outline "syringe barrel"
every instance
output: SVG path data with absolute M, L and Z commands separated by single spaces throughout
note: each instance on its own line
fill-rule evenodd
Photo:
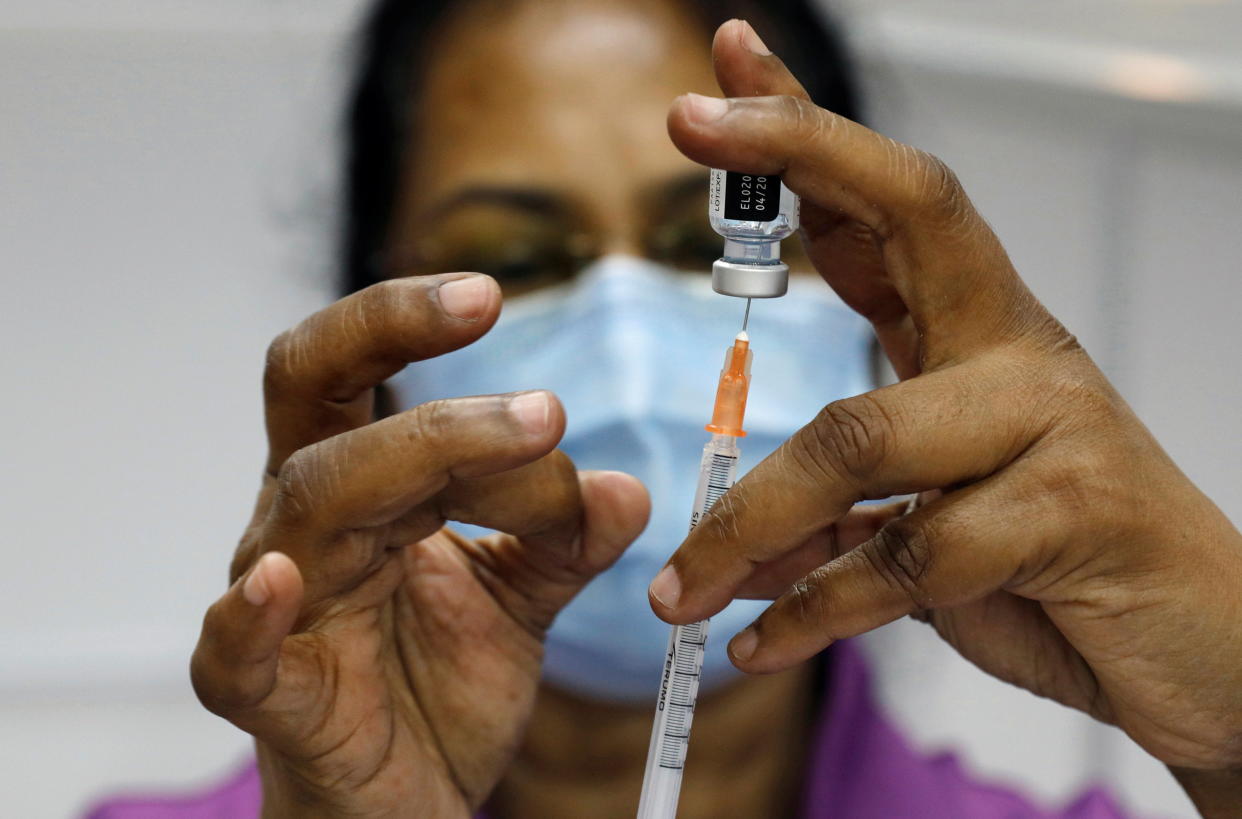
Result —
M 698 689 L 698 681 L 710 621 L 704 621 L 671 628 L 661 686 L 637 815 L 638 819 L 673 819 L 676 813 L 689 736 Z
M 714 433 L 704 448 L 700 465 L 700 471 L 689 529 L 692 531 L 720 497 L 731 487 L 735 479 L 740 452 L 736 437 L 726 434 Z
M 709 620 L 671 628 L 637 815 L 638 819 L 674 819 L 676 812 L 707 636 Z M 704 447 L 695 499 L 689 528 L 693 530 L 718 499 L 734 483 L 740 451 L 736 436 L 714 433 Z

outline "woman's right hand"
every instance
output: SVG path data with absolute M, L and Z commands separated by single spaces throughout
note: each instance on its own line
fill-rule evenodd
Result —
M 256 509 L 233 558 L 230 589 L 208 610 L 191 669 L 195 690 L 206 707 L 257 737 L 265 816 L 384 815 L 416 809 L 421 815 L 470 816 L 495 786 L 522 735 L 539 679 L 543 638 L 555 615 L 589 579 L 613 562 L 644 526 L 650 503 L 637 479 L 617 473 L 579 473 L 555 446 L 564 431 L 564 412 L 553 394 L 541 391 L 434 401 L 373 423 L 373 388 L 412 361 L 433 357 L 476 341 L 492 326 L 500 310 L 500 288 L 487 276 L 460 273 L 390 280 L 349 296 L 279 336 L 269 349 L 264 382 L 269 453 Z M 447 519 L 475 523 L 506 533 L 471 541 L 443 526 Z

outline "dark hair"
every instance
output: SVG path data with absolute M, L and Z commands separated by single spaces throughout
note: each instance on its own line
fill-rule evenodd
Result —
M 359 31 L 357 71 L 348 102 L 346 126 L 341 286 L 346 293 L 356 291 L 383 278 L 379 263 L 401 177 L 404 150 L 409 143 L 416 75 L 421 69 L 419 56 L 430 51 L 425 45 L 456 2 L 448 0 L 378 0 Z M 860 118 L 854 72 L 840 34 L 816 0 L 682 0 L 702 20 L 708 32 L 727 20 L 738 16 L 749 20 L 767 43 L 799 78 L 816 104 L 855 120 Z

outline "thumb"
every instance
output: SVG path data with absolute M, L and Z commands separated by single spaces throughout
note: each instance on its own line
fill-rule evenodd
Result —
M 649 518 L 651 505 L 648 492 L 638 479 L 625 473 L 612 471 L 581 471 L 579 475 L 583 508 L 582 541 L 580 556 L 586 570 L 592 576 L 610 566 L 644 529 Z
M 208 709 L 248 730 L 255 729 L 256 713 L 276 687 L 282 645 L 294 626 L 303 598 L 303 581 L 297 565 L 281 552 L 267 552 L 207 611 L 199 641 L 191 661 L 191 680 L 197 696 Z
M 548 550 L 532 549 L 528 539 L 518 540 L 506 534 L 490 539 L 489 549 L 499 554 L 520 555 L 520 559 L 507 563 L 506 584 L 518 593 L 506 607 L 509 613 L 536 632 L 543 632 L 550 626 L 557 613 L 592 579 L 614 563 L 645 527 L 650 511 L 649 495 L 641 482 L 626 473 L 607 471 L 581 471 L 578 475 L 581 510 L 580 525 L 571 557 L 548 561 Z M 514 552 L 502 547 L 515 542 L 522 543 Z
M 783 94 L 809 100 L 809 95 L 780 58 L 770 51 L 747 21 L 735 19 L 722 24 L 716 31 L 712 47 L 713 61 L 717 82 L 726 97 L 766 96 Z

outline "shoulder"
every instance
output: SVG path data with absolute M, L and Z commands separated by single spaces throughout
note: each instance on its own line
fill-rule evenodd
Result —
M 870 675 L 860 650 L 847 640 L 832 646 L 824 699 L 809 760 L 803 798 L 805 819 L 823 819 L 829 815 L 865 819 L 912 817 L 927 819 L 1125 819 L 1125 815 L 1102 790 L 1092 789 L 1059 810 L 1039 806 L 1015 789 L 973 777 L 953 753 L 922 755 L 908 742 L 880 710 L 870 692 Z

